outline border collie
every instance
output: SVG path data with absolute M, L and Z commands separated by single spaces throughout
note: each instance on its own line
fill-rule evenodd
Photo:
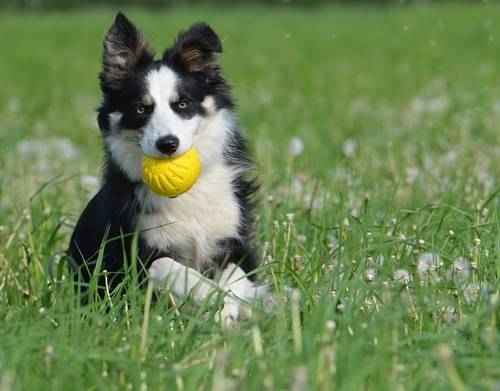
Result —
M 99 280 L 100 294 L 104 294 L 104 286 L 113 291 L 120 283 L 133 254 L 137 254 L 139 271 L 145 277 L 147 271 L 162 279 L 170 277 L 174 293 L 182 296 L 192 292 L 197 282 L 186 278 L 187 274 L 203 285 L 208 275 L 217 287 L 237 298 L 249 301 L 262 296 L 267 289 L 254 284 L 252 274 L 257 266 L 257 256 L 253 245 L 254 229 L 253 212 L 256 187 L 245 139 L 237 125 L 229 86 L 222 76 L 216 57 L 222 52 L 221 41 L 214 31 L 204 23 L 195 24 L 178 35 L 173 44 L 158 60 L 141 33 L 122 13 L 118 13 L 104 40 L 103 47 L 102 70 L 99 76 L 103 100 L 98 110 L 98 122 L 103 140 L 105 161 L 101 188 L 82 213 L 72 236 L 68 252 L 71 266 L 82 287 L 91 279 L 98 263 L 107 273 Z M 194 146 L 201 156 L 202 173 L 191 190 L 173 199 L 155 195 L 143 183 L 141 177 L 141 161 L 144 154 L 158 158 L 178 156 Z M 239 317 L 238 308 L 228 298 L 226 316 L 233 320 Z

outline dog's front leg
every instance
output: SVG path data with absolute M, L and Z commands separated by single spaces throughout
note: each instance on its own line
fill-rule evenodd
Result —
M 238 266 L 230 262 L 222 272 L 218 282 L 219 288 L 225 292 L 223 309 L 216 315 L 225 327 L 230 327 L 240 320 L 247 318 L 251 315 L 251 310 L 249 305 L 257 300 L 263 299 L 267 297 L 271 297 L 269 294 L 269 287 L 264 285 L 258 286 L 254 282 L 250 281 L 244 271 Z
M 193 269 L 183 265 L 168 257 L 164 257 L 155 260 L 149 268 L 149 277 L 156 288 L 168 288 L 173 294 L 179 298 L 183 298 L 192 297 L 197 304 L 200 304 L 216 297 L 215 295 L 220 289 L 217 283 L 205 277 L 200 273 Z
M 200 273 L 193 269 L 183 265 L 168 257 L 164 257 L 154 261 L 149 269 L 149 277 L 156 288 L 167 288 L 176 296 L 180 298 L 192 297 L 195 302 L 199 304 L 215 299 L 217 293 L 224 293 L 224 305 L 222 310 L 217 313 L 216 318 L 222 322 L 223 326 L 230 327 L 240 320 L 247 318 L 251 313 L 249 305 L 257 300 L 271 297 L 268 286 L 259 286 L 250 281 L 242 269 L 233 263 L 229 263 L 224 269 L 216 282 L 205 277 Z

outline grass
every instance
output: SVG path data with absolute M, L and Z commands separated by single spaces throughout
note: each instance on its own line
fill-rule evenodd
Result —
M 132 9 L 129 13 L 158 49 L 168 46 L 175 32 L 196 20 L 207 20 L 220 32 L 226 49 L 221 62 L 238 98 L 240 119 L 250 136 L 262 184 L 257 237 L 263 249 L 261 278 L 272 283 L 278 292 L 284 284 L 298 288 L 301 300 L 281 303 L 271 316 L 257 310 L 254 318 L 227 332 L 212 318 L 217 308 L 171 305 L 165 295 L 151 308 L 145 356 L 140 354 L 145 292 L 132 289 L 124 296 L 83 307 L 78 305 L 61 258 L 75 221 L 94 189 L 102 157 L 94 111 L 99 101 L 97 79 L 102 35 L 113 17 L 107 10 L 57 14 L 1 13 L 2 58 L 0 68 L 0 390 L 191 389 L 347 390 L 356 389 L 497 389 L 500 384 L 500 330 L 499 326 L 500 226 L 499 177 L 500 139 L 500 24 L 495 4 L 406 8 L 325 8 L 311 10 L 277 8 L 183 9 L 151 13 Z M 305 146 L 302 154 L 289 154 L 289 144 L 293 137 Z

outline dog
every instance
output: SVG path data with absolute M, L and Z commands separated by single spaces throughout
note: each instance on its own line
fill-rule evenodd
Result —
M 104 164 L 101 187 L 81 214 L 71 238 L 68 253 L 71 267 L 83 293 L 88 291 L 87 286 L 97 269 L 107 272 L 98 279 L 99 292 L 112 291 L 121 283 L 132 258 L 136 253 L 138 272 L 146 278 L 148 269 L 156 282 L 170 280 L 170 286 L 176 295 L 185 296 L 193 293 L 198 283 L 208 289 L 204 277 L 210 276 L 216 288 L 228 293 L 223 310 L 224 321 L 234 321 L 240 317 L 238 301 L 252 301 L 266 294 L 267 288 L 256 284 L 255 276 L 258 260 L 254 238 L 255 197 L 257 189 L 253 162 L 249 155 L 246 138 L 238 127 L 229 85 L 222 75 L 218 57 L 222 50 L 221 39 L 206 23 L 196 23 L 180 34 L 158 60 L 143 35 L 123 13 L 118 13 L 103 42 L 102 69 L 99 76 L 102 99 L 97 118 L 104 146 Z M 144 155 L 160 158 L 169 158 L 181 155 L 193 147 L 199 152 L 202 168 L 200 178 L 189 191 L 174 198 L 158 196 L 144 185 L 141 178 L 141 162 Z M 209 293 L 200 295 L 193 295 L 202 300 Z

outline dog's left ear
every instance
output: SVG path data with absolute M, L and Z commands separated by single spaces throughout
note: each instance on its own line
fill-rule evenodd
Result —
M 153 61 L 154 53 L 150 48 L 143 35 L 125 15 L 119 12 L 116 16 L 113 24 L 105 36 L 103 44 L 103 67 L 100 75 L 101 83 L 103 89 L 117 90 L 121 88 L 122 82 L 126 80 L 138 70 L 145 67 Z
M 222 44 L 217 34 L 213 31 L 211 27 L 204 23 L 197 23 L 192 26 L 186 31 L 180 33 L 175 41 L 174 46 L 166 51 L 163 57 L 164 61 L 169 62 L 183 71 L 189 73 L 194 72 L 217 73 L 219 68 L 216 62 L 218 54 L 222 52 Z

